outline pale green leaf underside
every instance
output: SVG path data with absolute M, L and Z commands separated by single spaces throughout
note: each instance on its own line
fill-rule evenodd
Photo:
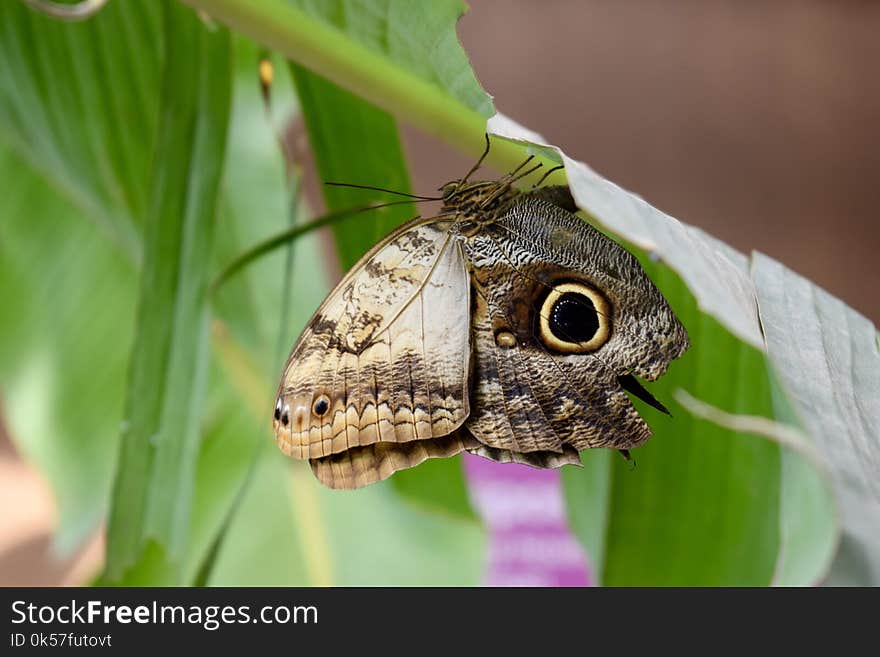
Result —
M 830 486 L 840 512 L 845 541 L 856 546 L 852 551 L 861 553 L 863 583 L 879 581 L 880 567 L 880 494 L 877 482 L 880 471 L 880 359 L 877 348 L 877 331 L 870 322 L 848 306 L 766 256 L 754 253 L 751 258 L 694 227 L 679 222 L 559 151 L 577 204 L 603 227 L 644 249 L 680 274 L 702 309 L 743 341 L 764 350 L 807 433 L 811 437 L 832 477 Z M 783 514 L 783 533 L 804 525 L 794 507 L 790 487 L 804 492 L 802 499 L 816 498 L 816 483 L 786 483 L 786 478 L 802 478 L 801 465 L 787 464 L 783 469 Z M 490 120 L 503 137 L 526 143 L 536 135 L 531 131 L 520 131 L 514 122 Z M 815 513 L 828 515 L 835 508 L 830 503 L 819 503 Z M 825 574 L 821 558 L 813 566 L 813 580 Z M 818 524 L 829 530 L 836 523 L 828 518 Z
M 802 423 L 829 471 L 837 497 L 843 531 L 841 561 L 835 564 L 830 577 L 838 583 L 880 585 L 880 417 L 880 356 L 877 331 L 871 322 L 819 287 L 763 254 L 755 253 L 752 258 L 752 275 L 756 285 L 759 310 L 770 362 Z

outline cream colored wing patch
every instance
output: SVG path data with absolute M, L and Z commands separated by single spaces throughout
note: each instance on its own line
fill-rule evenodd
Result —
M 387 237 L 360 260 L 315 313 L 287 361 L 276 400 L 274 428 L 279 447 L 290 456 L 303 459 L 318 459 L 376 443 L 403 443 L 447 436 L 459 428 L 469 414 L 468 393 L 470 305 L 468 276 L 461 244 L 449 231 L 450 221 L 433 219 L 411 221 Z M 371 475 L 352 473 L 346 476 L 366 482 Z M 342 461 L 332 461 L 337 470 Z

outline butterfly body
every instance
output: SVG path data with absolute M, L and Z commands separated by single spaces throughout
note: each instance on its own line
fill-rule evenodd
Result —
M 309 460 L 318 479 L 333 488 L 357 488 L 433 457 L 447 457 L 466 450 L 497 461 L 516 461 L 544 468 L 579 462 L 578 451 L 595 447 L 630 448 L 643 443 L 652 433 L 624 393 L 624 384 L 635 376 L 654 381 L 688 347 L 687 333 L 633 256 L 570 212 L 567 191 L 551 187 L 524 193 L 514 189 L 510 175 L 498 181 L 454 182 L 443 187 L 444 205 L 438 217 L 412 220 L 381 241 L 350 271 L 313 316 L 288 359 L 276 399 L 274 424 L 277 444 L 287 455 Z

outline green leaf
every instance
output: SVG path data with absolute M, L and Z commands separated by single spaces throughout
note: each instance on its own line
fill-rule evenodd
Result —
M 63 554 L 71 554 L 100 523 L 106 508 L 116 455 L 136 296 L 136 275 L 129 260 L 109 245 L 106 235 L 35 175 L 21 158 L 0 148 L 0 174 L 5 191 L 0 210 L 0 356 L 0 386 L 6 430 L 27 462 L 35 466 L 50 483 L 57 510 L 54 547 Z
M 64 552 L 72 550 L 101 519 L 111 481 L 131 337 L 135 270 L 141 255 L 141 231 L 148 194 L 148 181 L 158 122 L 158 92 L 162 61 L 161 7 L 155 3 L 111 3 L 90 21 L 66 24 L 49 18 L 19 2 L 0 3 L 0 142 L 16 156 L 5 160 L 8 197 L 4 201 L 6 244 L 16 255 L 5 261 L 17 267 L 14 294 L 4 295 L 6 309 L 15 313 L 17 330 L 2 369 L 15 372 L 5 389 L 14 438 L 20 450 L 46 474 L 57 501 L 60 520 L 55 544 Z M 94 227 L 77 225 L 84 220 L 94 222 Z M 37 174 L 43 182 L 34 182 L 31 173 Z
M 472 586 L 481 582 L 486 546 L 485 533 L 478 524 L 453 516 L 429 511 L 404 502 L 388 482 L 362 489 L 355 494 L 338 494 L 309 481 L 310 485 L 318 489 L 319 510 L 326 515 L 329 530 L 327 542 L 333 559 L 333 582 L 341 585 L 374 586 L 418 585 L 423 586 Z
M 748 433 L 767 438 L 787 448 L 782 454 L 782 473 L 780 511 L 780 538 L 779 553 L 772 583 L 776 585 L 794 585 L 819 581 L 826 573 L 832 558 L 839 530 L 833 501 L 828 494 L 828 483 L 821 457 L 809 444 L 802 433 L 792 425 L 777 422 L 762 416 L 731 414 L 695 398 L 679 388 L 675 395 L 682 405 L 694 415 L 736 432 Z M 778 386 L 773 385 L 773 398 L 777 401 Z
M 701 313 L 681 280 L 665 267 L 645 261 L 643 265 L 689 331 L 692 347 L 661 379 L 650 384 L 651 392 L 671 409 L 672 419 L 637 401 L 636 406 L 655 431 L 645 446 L 633 451 L 634 466 L 620 458 L 589 451 L 581 453 L 586 469 L 563 468 L 563 478 L 573 527 L 587 549 L 603 585 L 766 585 L 772 580 L 779 543 L 779 447 L 743 433 L 735 433 L 691 415 L 674 400 L 673 391 L 682 387 L 700 398 L 734 413 L 769 415 L 772 405 L 761 352 L 739 341 L 710 317 Z
M 208 385 L 209 394 L 202 413 L 202 438 L 196 471 L 191 527 L 184 567 L 184 581 L 202 583 L 211 579 L 217 556 L 227 540 L 236 540 L 229 523 L 238 513 L 242 498 L 248 495 L 259 472 L 252 470 L 259 452 L 274 449 L 269 419 L 272 405 L 272 387 L 293 336 L 288 333 L 300 329 L 326 290 L 314 236 L 307 236 L 290 245 L 291 256 L 279 251 L 260 259 L 222 286 L 213 296 L 212 362 Z M 223 200 L 215 237 L 216 269 L 222 269 L 246 244 L 250 244 L 298 219 L 299 211 L 289 196 L 282 155 L 278 146 L 274 119 L 265 112 L 256 75 L 257 49 L 244 39 L 235 40 L 237 66 L 234 101 L 223 182 Z M 289 110 L 293 91 L 278 77 L 272 91 L 273 105 L 280 110 Z M 298 304 L 287 313 L 284 307 L 295 294 Z
M 106 580 L 115 582 L 136 562 L 151 541 L 155 542 L 173 567 L 162 571 L 176 573 L 168 583 L 178 583 L 189 524 L 207 349 L 207 312 L 206 295 L 217 193 L 223 160 L 231 91 L 231 57 L 229 37 L 225 30 L 208 31 L 192 12 L 171 4 L 164 7 L 163 25 L 166 38 L 166 56 L 157 147 L 153 162 L 150 208 L 146 224 L 144 260 L 136 335 L 128 392 L 127 409 L 108 531 Z
M 219 554 L 210 581 L 211 585 L 363 586 L 414 585 L 473 585 L 479 581 L 485 545 L 483 533 L 476 524 L 424 511 L 402 501 L 385 482 L 351 493 L 327 490 L 318 484 L 305 466 L 287 467 L 287 460 L 275 449 L 264 452 L 247 495 L 235 517 Z
M 302 223 L 308 211 L 298 206 L 298 181 L 289 179 L 278 138 L 291 111 L 297 112 L 292 87 L 285 76 L 276 76 L 272 88 L 273 107 L 281 118 L 268 114 L 262 100 L 257 74 L 258 52 L 252 43 L 236 38 L 235 47 L 237 65 L 234 103 L 226 167 L 223 177 L 223 200 L 216 233 L 215 271 L 223 270 L 246 246 L 260 242 L 268 236 Z M 271 378 L 275 377 L 288 352 L 294 331 L 301 328 L 326 291 L 325 275 L 320 266 L 321 256 L 316 237 L 308 235 L 280 250 L 262 257 L 225 283 L 213 293 L 214 310 L 225 326 Z M 296 288 L 298 305 L 287 315 L 284 311 L 292 302 L 291 284 Z M 309 283 L 299 286 L 304 276 Z
M 832 568 L 829 581 L 836 584 L 879 585 L 880 581 L 880 482 L 880 347 L 877 330 L 869 320 L 809 281 L 764 255 L 757 253 L 752 257 L 752 272 L 756 287 L 761 324 L 766 338 L 769 360 L 785 394 L 779 396 L 780 402 L 791 404 L 784 412 L 795 416 L 810 437 L 813 446 L 822 457 L 836 494 L 843 534 L 841 555 Z
M 492 104 L 477 82 L 455 33 L 455 21 L 465 8 L 458 0 L 441 0 L 429 4 L 382 0 L 350 0 L 324 4 L 283 0 L 184 0 L 210 15 L 396 117 L 407 121 L 476 157 L 483 151 L 487 116 L 492 114 Z M 504 169 L 519 163 L 521 149 L 499 140 L 486 162 Z
M 216 358 L 209 377 L 209 395 L 203 409 L 203 424 L 194 478 L 191 517 L 184 561 L 182 581 L 189 584 L 194 582 L 201 569 L 206 566 L 211 570 L 210 558 L 215 542 L 224 539 L 223 532 L 229 529 L 226 525 L 255 473 L 252 471 L 260 452 L 270 447 L 269 439 L 260 442 L 266 432 L 263 425 L 253 415 L 227 380 L 227 373 Z
M 458 0 L 436 0 L 431 3 L 430 11 L 406 0 L 291 0 L 289 4 L 327 25 L 336 28 L 371 52 L 383 53 L 389 62 L 448 94 L 462 105 L 474 109 L 487 118 L 495 112 L 491 100 L 484 92 L 476 79 L 455 33 L 454 26 L 457 20 L 466 10 L 466 6 Z
M 315 250 L 297 244 L 291 283 L 283 253 L 267 258 L 224 288 L 215 305 L 223 328 L 251 364 L 248 376 L 213 369 L 206 411 L 199 400 L 207 349 L 203 287 L 207 278 L 210 232 L 195 216 L 206 217 L 223 159 L 221 138 L 192 155 L 182 126 L 193 107 L 160 118 L 159 83 L 211 71 L 213 66 L 170 42 L 196 23 L 186 14 L 166 39 L 165 3 L 110 3 L 93 19 L 74 25 L 56 23 L 13 2 L 0 5 L 0 139 L 16 154 L 0 161 L 10 192 L 0 212 L 0 291 L 3 295 L 0 378 L 11 433 L 23 452 L 50 477 L 62 511 L 60 542 L 70 547 L 97 520 L 103 507 L 122 400 L 125 345 L 129 344 L 132 290 L 143 234 L 148 236 L 136 349 L 129 381 L 129 427 L 110 532 L 112 581 L 154 583 L 192 581 L 227 517 L 231 519 L 208 579 L 215 583 L 471 583 L 476 579 L 482 544 L 478 527 L 403 504 L 396 492 L 462 514 L 468 507 L 459 482 L 444 490 L 452 461 L 438 461 L 351 496 L 322 490 L 300 463 L 287 472 L 276 449 L 263 449 L 252 478 L 245 477 L 258 440 L 270 441 L 268 430 L 251 428 L 268 410 L 279 357 L 278 326 L 287 347 L 324 289 L 322 281 L 302 280 L 301 267 L 318 269 Z M 613 454 L 585 452 L 585 471 L 564 471 L 573 524 L 606 583 L 745 583 L 814 584 L 828 571 L 832 551 L 841 545 L 828 582 L 877 583 L 879 390 L 877 331 L 865 318 L 767 258 L 743 254 L 674 220 L 497 116 L 490 123 L 497 133 L 525 139 L 541 161 L 564 161 L 576 200 L 597 222 L 671 267 L 651 266 L 651 272 L 691 332 L 695 347 L 652 389 L 676 414 L 672 421 L 643 409 L 657 432 L 630 467 Z M 322 97 L 342 102 L 361 129 L 373 120 L 356 105 L 363 99 L 477 156 L 491 105 L 475 81 L 453 31 L 460 4 L 356 0 L 322 3 L 275 0 L 188 0 L 348 91 L 349 98 L 319 78 L 303 95 L 312 93 L 311 122 Z M 292 220 L 283 191 L 259 198 L 270 186 L 258 177 L 278 150 L 255 142 L 247 176 L 229 165 L 222 250 L 231 256 Z M 328 121 L 321 133 L 329 170 L 362 153 L 355 132 Z M 376 229 L 364 214 L 343 237 L 343 257 L 350 262 L 400 217 Z M 488 162 L 503 170 L 520 163 L 524 144 L 495 138 Z M 783 422 L 796 439 L 772 444 L 749 434 L 762 416 Z M 679 387 L 731 414 L 690 414 L 672 400 Z M 180 203 L 186 189 L 192 202 L 177 220 L 191 231 L 182 240 L 161 208 Z M 391 120 L 370 154 L 399 154 Z M 65 207 L 20 168 L 24 162 L 78 210 Z M 229 100 L 216 99 L 212 119 L 224 122 Z M 350 181 L 391 186 L 402 162 L 383 179 Z M 202 47 L 221 30 L 210 38 L 199 32 L 189 46 Z M 202 82 L 219 93 L 224 75 Z M 353 170 L 370 178 L 380 164 Z M 105 236 L 79 220 L 85 216 L 96 222 Z M 168 281 L 179 278 L 184 284 L 169 294 Z M 195 81 L 183 90 L 208 95 Z M 360 195 L 336 200 L 362 204 Z
M 298 98 L 308 131 L 310 144 L 322 182 L 337 182 L 376 186 L 404 193 L 410 193 L 410 182 L 395 122 L 388 114 L 301 67 L 293 65 L 292 70 Z M 333 225 L 333 232 L 342 268 L 348 269 L 374 244 L 391 230 L 416 214 L 410 202 L 352 216 Z M 323 185 L 321 189 L 328 211 L 352 209 L 385 202 L 406 200 L 385 192 Z
M 750 276 L 748 258 L 695 228 L 685 226 L 542 143 L 540 136 L 525 130 L 499 114 L 490 121 L 490 131 L 524 142 L 543 162 L 564 161 L 576 202 L 602 225 L 671 266 L 682 277 L 690 291 L 672 299 L 675 306 L 696 302 L 695 320 L 705 334 L 696 376 L 704 378 L 689 390 L 731 412 L 772 414 L 771 393 L 761 351 L 766 349 L 758 317 L 755 286 Z M 344 38 L 348 27 L 311 21 L 290 3 L 273 0 L 245 4 L 226 0 L 189 0 L 222 20 L 227 21 L 353 92 L 468 151 L 475 152 L 483 126 L 476 112 L 470 113 L 447 92 L 420 79 L 393 57 L 394 48 L 374 39 L 358 37 Z M 787 452 L 780 463 L 779 457 L 761 451 L 771 448 L 754 438 L 745 438 L 693 418 L 697 426 L 685 430 L 694 440 L 681 442 L 673 454 L 689 464 L 697 436 L 716 435 L 726 446 L 709 448 L 709 454 L 725 481 L 735 485 L 730 497 L 715 501 L 745 505 L 745 511 L 736 508 L 725 532 L 731 535 L 758 530 L 748 545 L 785 555 L 785 564 L 799 563 L 797 581 L 811 581 L 809 573 L 819 573 L 827 560 L 824 548 L 817 548 L 808 565 L 798 556 L 810 551 L 807 546 L 790 545 L 790 539 L 804 529 L 802 508 L 792 490 L 800 490 L 798 467 L 790 467 Z M 741 569 L 731 567 L 738 544 L 731 539 L 728 546 L 716 543 L 725 565 L 713 576 L 730 581 L 770 581 L 774 559 L 765 556 Z M 739 493 L 754 480 L 749 466 L 757 457 L 769 486 L 770 506 L 767 512 Z M 510 169 L 521 158 L 522 146 L 506 140 L 494 140 L 488 162 Z M 714 366 L 747 378 L 713 386 L 702 382 Z M 585 517 L 584 526 L 621 523 L 609 510 L 595 509 Z M 387 29 L 402 16 L 409 16 L 408 29 L 418 35 L 417 14 L 393 10 L 396 16 L 373 23 Z M 611 472 L 606 489 L 600 480 L 596 489 L 604 500 L 621 497 Z M 699 486 L 699 477 L 688 475 L 677 495 L 680 502 L 686 497 L 687 485 Z M 827 514 L 818 524 L 826 539 L 835 524 Z M 734 461 L 725 468 L 720 455 L 728 448 L 734 451 Z M 610 550 L 603 553 L 609 574 L 615 572 Z M 697 567 L 691 571 L 679 569 L 678 576 L 700 575 Z M 322 14 L 329 21 L 339 21 L 339 12 Z M 343 5 L 348 9 L 370 5 L 366 2 Z M 664 478 L 652 471 L 656 486 Z M 673 462 L 665 462 L 661 470 L 673 468 Z M 681 507 L 684 518 L 691 512 L 688 507 Z M 668 549 L 679 539 L 669 538 Z M 818 540 L 818 545 L 829 545 L 828 540 Z
M 396 473 L 390 480 L 391 486 L 406 499 L 429 511 L 439 511 L 464 519 L 475 520 L 479 519 L 471 504 L 461 456 L 444 459 L 430 459 L 416 467 Z
M 23 2 L 4 2 L 0 4 L 0 138 L 110 236 L 133 259 L 139 257 L 139 233 L 148 201 L 147 185 L 158 120 L 156 97 L 162 66 L 161 6 L 154 2 L 109 3 L 92 19 L 74 24 L 57 21 L 26 7 Z
M 748 257 L 701 231 L 674 220 L 560 152 L 576 203 L 596 221 L 623 238 L 633 241 L 680 274 L 688 290 L 681 288 L 666 295 L 676 309 L 692 295 L 701 314 L 683 322 L 691 333 L 692 352 L 712 351 L 714 360 L 702 358 L 691 366 L 698 380 L 681 382 L 681 388 L 731 413 L 755 414 L 791 422 L 790 402 L 784 395 L 788 385 L 802 394 L 793 397 L 795 407 L 823 410 L 823 421 L 807 411 L 803 428 L 815 441 L 824 440 L 824 459 L 803 463 L 804 451 L 787 452 L 778 466 L 765 454 L 760 458 L 761 486 L 768 483 L 765 518 L 778 514 L 777 538 L 755 530 L 762 510 L 755 505 L 738 526 L 735 515 L 748 509 L 748 501 L 735 495 L 723 507 L 731 524 L 727 538 L 732 547 L 716 546 L 718 559 L 736 549 L 762 548 L 776 552 L 773 582 L 811 585 L 827 572 L 832 547 L 839 540 L 835 502 L 842 507 L 845 544 L 853 542 L 864 583 L 873 581 L 879 545 L 859 521 L 848 524 L 847 517 L 873 517 L 879 508 L 877 490 L 866 484 L 851 495 L 838 481 L 859 477 L 863 482 L 876 480 L 876 467 L 850 465 L 846 456 L 856 444 L 866 455 L 878 451 L 876 428 L 880 411 L 865 400 L 877 398 L 877 375 L 867 373 L 877 361 L 875 328 L 840 301 L 827 299 L 821 312 L 803 315 L 803 307 L 811 308 L 808 293 L 792 279 L 786 281 L 781 267 L 768 258 Z M 732 454 L 728 466 L 733 484 L 747 483 L 758 469 L 747 454 Z M 835 354 L 819 338 L 825 328 L 817 318 L 838 318 L 835 333 L 845 347 Z M 537 136 L 506 120 L 493 122 L 504 136 L 530 144 Z M 735 582 L 762 581 L 757 560 L 747 570 L 729 570 Z M 717 434 L 729 440 L 738 437 L 727 427 L 699 426 L 692 435 Z M 617 489 L 612 485 L 607 516 L 613 530 L 619 513 Z M 614 581 L 611 558 L 615 548 L 605 540 L 605 581 Z M 767 373 L 762 370 L 767 357 L 784 386 L 774 392 Z M 693 326 L 705 326 L 710 315 L 721 324 L 704 337 L 694 337 Z M 805 371 L 830 373 L 819 385 L 803 385 Z M 791 341 L 805 323 L 810 329 L 812 343 Z M 823 484 L 821 469 L 843 474 L 835 485 Z M 672 371 L 661 380 L 661 387 L 677 382 Z M 755 357 L 744 357 L 747 344 L 756 346 Z M 775 337 L 766 328 L 765 316 L 774 321 Z M 658 440 L 656 436 L 642 452 L 651 454 Z M 828 425 L 847 427 L 847 432 L 827 430 Z M 774 481 L 773 468 L 781 467 L 782 477 Z M 760 278 L 761 271 L 773 270 L 773 275 Z M 764 407 L 750 408 L 762 398 Z M 766 303 L 760 305 L 762 285 Z M 672 487 L 661 492 L 667 498 Z M 701 543 L 698 529 L 693 536 Z M 674 573 L 664 564 L 664 573 Z M 708 375 L 717 379 L 707 384 Z
M 600 582 L 605 566 L 607 549 L 606 534 L 613 508 L 611 502 L 612 460 L 620 457 L 608 450 L 595 450 L 582 459 L 583 471 L 575 473 L 571 468 L 563 468 L 561 475 L 563 490 L 567 503 L 567 514 L 571 530 L 584 547 L 591 573 Z
M 207 583 L 213 586 L 269 586 L 329 584 L 328 580 L 322 581 L 311 562 L 307 561 L 303 540 L 316 540 L 315 534 L 305 535 L 292 510 L 295 501 L 290 498 L 287 465 L 276 450 L 264 450 L 241 504 L 236 510 Z M 316 535 L 323 536 L 323 529 Z

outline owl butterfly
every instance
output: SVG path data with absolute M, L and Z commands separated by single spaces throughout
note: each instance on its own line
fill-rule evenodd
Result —
M 543 187 L 524 192 L 513 187 L 523 166 L 496 181 L 468 181 L 479 162 L 466 177 L 443 186 L 440 215 L 409 221 L 372 248 L 348 273 L 317 310 L 294 347 L 284 369 L 274 408 L 274 432 L 281 451 L 294 458 L 308 459 L 317 478 L 330 488 L 356 489 L 432 458 L 447 457 L 466 451 L 500 462 L 516 462 L 546 469 L 579 462 L 579 450 L 602 447 L 624 451 L 644 443 L 652 431 L 631 404 L 625 389 L 665 412 L 634 376 L 655 381 L 688 347 L 688 336 L 666 301 L 632 255 L 573 214 L 576 208 L 567 187 Z

